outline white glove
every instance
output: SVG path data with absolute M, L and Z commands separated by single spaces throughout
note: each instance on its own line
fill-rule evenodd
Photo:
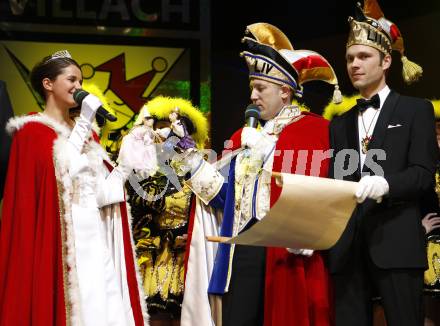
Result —
M 69 142 L 81 153 L 83 146 L 87 139 L 90 131 L 92 127 L 92 123 L 95 117 L 97 110 L 102 104 L 96 96 L 89 94 L 82 101 L 80 117 L 76 121 L 76 123 L 69 138 Z
M 378 176 L 365 176 L 358 182 L 355 195 L 358 203 L 364 202 L 366 198 L 370 198 L 376 200 L 379 204 L 382 200 L 382 196 L 389 194 L 389 187 L 388 183 L 384 177 Z
M 290 248 L 286 248 L 286 250 L 290 253 L 292 253 L 298 255 L 302 255 L 308 257 L 312 256 L 314 251 L 315 250 L 309 249 L 302 249 Z
M 131 169 L 120 164 L 113 169 L 109 175 L 105 178 L 99 178 L 98 183 L 96 189 L 96 197 L 97 203 L 99 208 L 112 204 L 122 202 L 125 200 L 124 184 L 126 180 L 131 172 Z
M 91 125 L 94 120 L 97 110 L 102 104 L 99 99 L 99 98 L 92 94 L 89 94 L 84 98 L 82 102 L 81 107 L 80 117 L 84 118 L 87 122 L 88 121 Z
M 251 149 L 255 153 L 259 154 L 263 158 L 272 150 L 276 142 L 270 138 L 267 134 L 255 128 L 248 127 L 244 127 L 241 134 L 241 142 L 242 146 Z
M 247 147 L 251 149 L 254 148 L 261 138 L 262 137 L 261 132 L 261 131 L 254 128 L 248 127 L 244 127 L 241 134 L 241 144 L 243 147 Z
M 125 141 L 129 141 L 128 142 L 132 141 L 132 134 L 129 134 L 124 137 L 120 151 L 118 157 L 116 161 L 119 164 L 112 170 L 112 174 L 114 173 L 118 173 L 122 180 L 124 181 L 128 179 L 134 168 L 133 164 L 132 163 L 131 165 L 133 156 L 129 156 L 133 154 L 131 153 L 124 148 L 123 150 L 123 147 L 127 144 L 123 142 Z M 125 137 L 129 137 L 130 138 L 125 138 Z

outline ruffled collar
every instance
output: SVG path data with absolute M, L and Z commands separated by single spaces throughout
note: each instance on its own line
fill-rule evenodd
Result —
M 293 120 L 301 115 L 301 111 L 299 107 L 295 105 L 288 105 L 283 107 L 276 117 L 272 119 L 267 121 L 263 128 L 266 133 L 270 135 L 277 135 L 283 130 L 286 125 L 290 124 Z

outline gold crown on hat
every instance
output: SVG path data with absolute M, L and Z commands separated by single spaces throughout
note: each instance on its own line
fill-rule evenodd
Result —
M 403 38 L 397 25 L 385 18 L 377 0 L 365 0 L 363 10 L 359 2 L 357 3 L 355 17 L 349 17 L 350 31 L 346 46 L 347 48 L 353 45 L 366 45 L 375 48 L 386 55 L 390 55 L 393 50 L 399 51 L 403 65 L 403 77 L 406 83 L 411 83 L 416 81 L 422 76 L 423 70 L 420 66 L 415 63 L 408 60 L 404 53 L 404 45 Z
M 333 69 L 326 59 L 318 53 L 307 50 L 295 50 L 290 42 L 284 33 L 276 27 L 267 23 L 256 23 L 246 27 L 245 36 L 242 41 L 247 49 L 240 54 L 245 58 L 249 71 L 249 77 L 266 80 L 276 84 L 289 86 L 297 97 L 301 97 L 303 93 L 303 88 L 302 84 L 314 80 L 320 80 L 335 85 L 335 89 L 333 99 L 334 103 L 341 103 L 342 96 L 339 90 L 337 78 Z
M 377 27 L 375 27 L 379 25 L 375 21 L 371 21 L 371 23 L 363 22 L 356 21 L 353 17 L 349 17 L 350 28 L 350 32 L 346 47 L 348 48 L 353 45 L 358 44 L 367 45 L 375 48 L 381 52 L 385 54 L 391 54 L 392 48 L 391 42 L 388 36 Z

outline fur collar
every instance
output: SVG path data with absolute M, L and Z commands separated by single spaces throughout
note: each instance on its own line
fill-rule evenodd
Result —
M 36 114 L 14 117 L 10 118 L 6 126 L 6 130 L 8 134 L 12 136 L 15 132 L 21 129 L 26 124 L 31 122 L 35 122 L 43 124 L 53 129 L 56 133 L 65 137 L 69 136 L 71 132 L 69 128 L 57 122 L 51 118 L 41 113 Z

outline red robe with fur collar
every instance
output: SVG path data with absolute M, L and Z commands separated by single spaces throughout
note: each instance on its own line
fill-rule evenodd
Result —
M 53 128 L 41 122 L 32 121 L 32 117 L 20 118 L 31 120 L 19 123 L 12 142 L 5 189 L 0 232 L 0 326 L 24 325 L 45 326 L 76 325 L 79 320 L 72 317 L 72 302 L 79 299 L 71 289 L 68 276 L 72 271 L 73 262 L 68 260 L 68 251 L 73 249 L 68 246 L 66 225 L 63 215 L 63 202 L 60 197 L 54 165 L 54 142 L 59 136 Z M 121 209 L 127 276 L 130 292 L 130 299 L 136 326 L 144 325 L 139 295 L 127 213 L 125 203 L 121 203 Z
M 333 309 L 330 298 L 329 282 L 329 275 L 322 256 L 320 252 L 315 252 L 311 257 L 307 257 L 290 253 L 284 248 L 267 248 L 266 255 L 264 326 L 292 325 L 297 326 L 326 326 L 333 325 Z M 289 173 L 295 173 L 296 171 L 299 150 L 307 150 L 309 154 L 303 175 L 311 175 L 311 154 L 314 150 L 325 151 L 329 149 L 328 121 L 317 115 L 305 112 L 300 119 L 286 126 L 280 134 L 276 146 L 276 150 L 280 150 L 281 154 L 274 157 L 273 171 Z M 272 179 L 271 192 L 271 206 L 275 203 L 282 191 Z M 241 147 L 241 128 L 231 138 L 234 146 L 227 151 L 232 151 Z M 188 236 L 187 256 L 191 255 L 190 250 L 194 217 L 193 215 L 190 220 Z M 325 159 L 320 166 L 319 177 L 327 177 L 329 159 Z

